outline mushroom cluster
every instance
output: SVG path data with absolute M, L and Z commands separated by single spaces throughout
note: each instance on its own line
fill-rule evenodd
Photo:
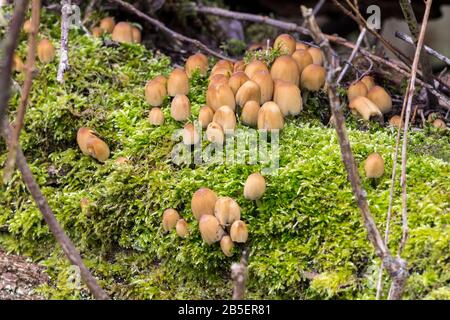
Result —
M 106 34 L 111 34 L 111 40 L 121 43 L 141 43 L 142 36 L 140 27 L 135 24 L 129 23 L 124 21 L 116 23 L 114 17 L 105 17 L 100 21 L 99 25 L 92 28 L 91 32 L 94 37 L 100 37 Z

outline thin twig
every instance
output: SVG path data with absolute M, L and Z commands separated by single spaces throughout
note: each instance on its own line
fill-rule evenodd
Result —
M 57 75 L 57 81 L 60 83 L 64 83 L 64 72 L 69 69 L 68 44 L 69 38 L 68 40 L 69 28 L 70 28 L 69 21 L 69 17 L 72 12 L 71 5 L 71 0 L 61 0 L 61 35 L 60 54 L 60 58 L 58 70 Z
M 121 0 L 108 0 L 111 2 L 117 3 L 125 9 L 133 13 L 143 19 L 157 28 L 169 36 L 179 41 L 189 43 L 212 55 L 221 59 L 229 60 L 234 62 L 235 60 L 209 48 L 204 44 L 198 40 L 187 37 L 172 30 L 167 27 L 160 21 L 149 16 L 137 9 L 132 5 Z
M 377 254 L 383 262 L 388 271 L 395 289 L 391 298 L 394 299 L 400 299 L 402 295 L 408 274 L 406 267 L 406 262 L 400 258 L 394 258 L 383 240 L 372 216 L 370 210 L 366 197 L 366 193 L 362 186 L 357 166 L 354 159 L 345 125 L 345 122 L 341 107 L 341 103 L 339 97 L 336 93 L 336 85 L 334 80 L 335 74 L 335 70 L 339 69 L 339 64 L 330 46 L 328 41 L 318 26 L 310 9 L 301 6 L 303 17 L 308 20 L 312 36 L 315 42 L 319 43 L 325 54 L 325 65 L 327 69 L 326 87 L 330 103 L 330 108 L 335 121 L 335 126 L 341 151 L 342 160 L 347 171 L 349 180 L 368 234 L 368 237 L 374 248 Z
M 87 23 L 90 17 L 94 10 L 94 8 L 97 2 L 97 0 L 90 0 L 90 1 L 85 10 L 85 12 L 82 23 L 85 24 Z
M 426 6 L 415 54 L 412 67 L 412 73 L 410 82 L 405 100 L 407 99 L 405 118 L 403 132 L 402 159 L 401 181 L 402 191 L 402 238 L 399 249 L 399 255 L 400 255 L 406 243 L 408 236 L 407 206 L 407 180 L 406 175 L 407 153 L 407 139 L 412 101 L 415 88 L 415 81 L 421 53 L 426 31 L 428 21 L 431 8 L 432 0 L 427 0 Z
M 345 65 L 336 81 L 336 84 L 339 85 L 339 84 L 345 75 L 349 67 L 349 65 L 353 60 L 356 55 L 363 40 L 365 36 L 367 30 L 364 26 L 358 38 L 354 48 L 352 51 L 351 55 L 345 63 Z
M 28 47 L 27 58 L 25 66 L 25 76 L 24 83 L 19 104 L 15 123 L 15 127 L 8 145 L 9 145 L 9 149 L 3 172 L 3 181 L 6 185 L 10 179 L 14 170 L 17 148 L 22 128 L 24 124 L 24 119 L 25 115 L 30 92 L 31 90 L 35 66 L 36 53 L 37 35 L 40 23 L 40 14 L 41 0 L 32 0 L 32 29 L 28 37 Z
M 240 300 L 244 299 L 245 295 L 246 282 L 247 274 L 247 269 L 249 253 L 249 249 L 248 247 L 243 250 L 241 259 L 239 263 L 233 263 L 231 267 L 231 277 L 234 283 L 233 293 L 232 300 Z
M 424 45 L 423 47 L 427 53 L 431 55 L 445 63 L 445 64 L 450 65 L 450 58 L 449 58 L 428 46 Z M 396 31 L 395 34 L 396 37 L 412 45 L 415 45 L 414 42 L 411 37 L 399 31 Z

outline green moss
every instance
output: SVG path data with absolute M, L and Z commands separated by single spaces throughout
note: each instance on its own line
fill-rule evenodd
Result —
M 146 119 L 150 108 L 145 102 L 143 89 L 146 81 L 161 73 L 167 75 L 171 70 L 169 58 L 148 51 L 140 45 L 107 46 L 100 40 L 92 40 L 78 31 L 70 31 L 70 67 L 64 85 L 56 83 L 57 60 L 40 68 L 34 84 L 21 142 L 33 172 L 59 221 L 80 250 L 87 265 L 100 280 L 100 284 L 115 298 L 152 299 L 199 298 L 227 298 L 231 295 L 230 264 L 240 258 L 242 247 L 238 245 L 232 258 L 225 258 L 218 245 L 210 246 L 203 243 L 190 209 L 191 195 L 201 186 L 212 188 L 219 194 L 234 197 L 242 208 L 243 219 L 249 224 L 251 253 L 249 263 L 248 294 L 250 298 L 266 298 L 343 299 L 374 298 L 379 263 L 370 244 L 343 167 L 334 129 L 322 125 L 330 115 L 324 94 L 312 95 L 299 118 L 288 119 L 280 138 L 280 168 L 276 175 L 267 176 L 267 190 L 263 198 L 256 203 L 243 199 L 243 186 L 248 174 L 261 169 L 260 165 L 227 164 L 179 166 L 172 163 L 170 153 L 176 142 L 169 137 L 183 125 L 170 118 L 168 98 L 162 106 L 166 121 L 163 127 L 152 127 Z M 429 128 L 420 132 L 411 132 L 408 165 L 408 204 L 410 235 L 404 254 L 411 272 L 405 296 L 411 299 L 436 299 L 449 297 L 450 258 L 449 167 L 449 133 Z M 8 229 L 0 235 L 0 246 L 28 255 L 47 266 L 53 284 L 39 289 L 50 298 L 89 298 L 86 288 L 78 289 L 69 282 L 71 268 L 55 242 L 17 172 L 8 186 L 0 186 L 0 225 Z M 360 122 L 348 116 L 349 134 L 356 160 L 362 175 L 364 158 L 373 151 L 381 153 L 386 161 L 386 172 L 375 188 L 363 178 L 371 210 L 380 228 L 384 228 L 396 131 L 373 124 L 361 130 Z M 111 147 L 111 159 L 102 164 L 80 153 L 75 140 L 77 129 L 86 125 L 100 134 Z M 169 207 L 177 208 L 191 226 L 191 236 L 183 241 L 173 233 L 164 235 L 160 226 L 162 212 Z M 206 80 L 197 74 L 191 81 L 190 97 L 194 120 L 205 101 Z M 401 236 L 400 189 L 397 185 L 390 247 L 395 253 Z M 58 46 L 58 24 L 52 15 L 45 13 L 42 32 Z M 118 156 L 128 157 L 132 163 L 122 166 L 113 163 Z M 82 211 L 79 204 L 82 198 L 89 198 L 90 205 Z M 5 162 L 5 144 L 0 147 L 0 161 Z M 19 99 L 15 93 L 10 110 L 15 110 Z M 304 276 L 308 271 L 319 275 L 311 281 Z M 23 40 L 18 51 L 23 55 L 27 46 Z M 15 80 L 22 84 L 24 78 L 17 73 Z

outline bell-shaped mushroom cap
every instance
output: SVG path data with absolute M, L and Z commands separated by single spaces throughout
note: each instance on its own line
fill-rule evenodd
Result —
M 241 243 L 245 243 L 248 239 L 248 230 L 247 226 L 243 221 L 239 220 L 238 220 L 234 222 L 233 223 L 230 230 L 230 235 L 231 239 L 235 242 Z
M 167 94 L 167 92 L 165 84 L 161 81 L 149 80 L 151 81 L 148 81 L 145 87 L 145 98 L 148 104 L 155 107 L 160 106 L 161 106 Z
M 216 112 L 220 107 L 224 105 L 228 106 L 233 112 L 235 109 L 235 104 L 236 106 L 235 98 L 234 94 L 228 83 L 224 84 L 220 84 L 212 85 L 207 89 L 206 98 L 206 104 Z
M 191 123 L 189 123 L 185 125 L 183 129 L 183 143 L 186 145 L 194 145 L 200 142 L 200 135 L 196 127 Z
M 229 235 L 224 235 L 220 241 L 220 245 L 221 249 L 225 256 L 230 257 L 234 254 L 232 252 L 233 250 L 234 244 Z
M 252 100 L 260 102 L 261 100 L 261 91 L 259 85 L 255 82 L 251 80 L 248 80 L 240 87 L 236 94 L 236 102 L 239 106 L 243 106 L 248 101 Z
M 169 76 L 167 83 L 167 89 L 168 93 L 170 96 L 174 96 L 178 94 L 185 95 L 189 94 L 189 81 L 188 77 L 186 73 L 183 69 L 178 68 L 173 70 Z
M 188 223 L 183 219 L 179 219 L 176 224 L 176 231 L 179 237 L 180 236 L 182 238 L 186 238 L 189 234 Z
M 97 38 L 101 37 L 104 33 L 104 30 L 99 27 L 95 27 L 91 29 L 91 33 L 93 37 Z
M 198 119 L 199 124 L 202 126 L 203 130 L 204 129 L 211 123 L 214 115 L 214 111 L 209 107 L 208 106 L 204 106 L 200 109 Z
M 215 113 L 213 118 L 213 122 L 215 122 L 219 124 L 222 128 L 225 134 L 229 130 L 233 131 L 235 129 L 236 125 L 236 116 L 234 112 L 230 107 L 226 106 L 221 106 Z
M 209 80 L 208 89 L 213 86 L 215 86 L 221 84 L 228 84 L 229 80 L 229 78 L 222 74 L 215 74 L 211 76 L 210 76 Z
M 89 155 L 89 153 L 87 147 L 87 143 L 88 139 L 95 135 L 91 129 L 85 127 L 81 127 L 77 132 L 77 138 L 76 136 L 77 143 L 79 147 L 83 154 L 88 155 Z
M 244 71 L 245 71 L 245 66 L 246 68 L 245 61 L 243 60 L 239 60 L 235 62 L 233 68 L 233 72 Z
M 115 26 L 112 33 L 112 40 L 121 43 L 132 43 L 134 42 L 133 35 L 133 27 L 130 23 L 126 22 L 120 22 L 115 25 Z
M 325 85 L 326 72 L 324 68 L 320 66 L 315 64 L 311 64 L 311 65 L 306 66 L 301 75 L 301 86 L 302 90 L 306 89 L 310 91 L 318 91 Z
M 351 100 L 349 106 L 353 113 L 358 113 L 363 119 L 367 121 L 371 119 L 369 118 L 376 117 L 382 117 L 382 113 L 379 109 L 372 101 L 365 97 L 360 96 Z
M 257 200 L 261 198 L 265 192 L 266 188 L 266 183 L 264 177 L 259 173 L 254 173 L 250 175 L 249 175 L 245 183 L 244 190 L 244 196 L 246 199 L 253 200 Z
M 104 162 L 109 158 L 110 154 L 110 150 L 108 146 L 104 141 L 97 137 L 93 135 L 87 139 L 86 144 L 87 151 L 89 155 L 101 162 Z
M 211 70 L 210 78 L 215 75 L 223 75 L 228 78 L 230 77 L 232 73 L 233 72 L 226 68 L 217 68 L 212 71 Z
M 191 111 L 190 106 L 190 102 L 187 96 L 182 94 L 177 94 L 172 101 L 171 106 L 171 110 L 170 108 L 172 118 L 176 120 L 177 121 L 185 121 L 190 117 Z
M 278 105 L 274 101 L 269 101 L 264 104 L 260 109 L 258 115 L 258 129 L 263 130 L 274 130 L 278 129 L 281 130 L 284 126 L 284 120 L 283 115 Z
M 24 64 L 21 58 L 15 53 L 13 56 L 12 66 L 12 70 L 16 72 L 23 72 L 24 70 Z
M 191 202 L 191 206 L 192 212 L 195 218 L 195 219 L 199 220 L 202 215 L 214 215 L 215 204 L 217 200 L 217 196 L 214 191 L 207 188 L 200 188 L 193 194 Z
M 246 75 L 251 79 L 254 75 L 257 72 L 262 70 L 269 71 L 268 67 L 267 66 L 264 62 L 257 60 L 255 60 L 246 65 L 245 70 Z
M 298 86 L 299 84 L 299 79 L 300 75 L 298 67 L 296 61 L 290 56 L 285 55 L 277 58 L 274 62 L 271 68 L 270 72 L 273 80 L 277 80 L 278 79 L 293 83 Z
M 367 178 L 377 178 L 381 177 L 384 173 L 384 161 L 380 154 L 376 153 L 371 153 L 367 158 L 364 164 L 365 173 Z
M 293 53 L 292 58 L 296 61 L 299 71 L 300 75 L 302 73 L 305 67 L 311 64 L 313 64 L 313 59 L 310 53 L 306 50 L 300 49 L 301 50 L 297 50 Z
M 195 70 L 198 70 L 201 75 L 204 76 L 207 74 L 208 68 L 208 60 L 206 56 L 200 53 L 195 53 L 197 54 L 192 55 L 186 60 L 185 67 L 186 72 L 189 78 L 191 77 Z
M 167 80 L 163 75 L 159 75 L 155 77 L 151 80 L 153 81 L 162 83 L 166 88 L 167 86 Z
M 149 114 L 148 119 L 151 125 L 159 126 L 163 124 L 165 119 L 164 120 L 164 115 L 161 109 L 156 107 L 154 108 L 152 108 Z
M 355 82 L 356 83 L 351 84 L 347 90 L 347 96 L 349 100 L 349 101 L 359 96 L 366 96 L 368 91 L 366 86 L 363 82 L 359 81 Z
M 379 86 L 374 86 L 369 90 L 367 94 L 367 98 L 377 105 L 380 110 L 383 114 L 386 113 L 390 112 L 392 109 L 392 100 L 390 96 L 386 91 L 385 89 Z
M 142 38 L 141 29 L 135 26 L 132 26 L 132 31 L 133 43 L 141 43 Z
M 306 44 L 301 42 L 297 42 L 296 45 L 296 50 L 305 50 L 309 49 L 309 46 Z
M 23 25 L 23 31 L 26 33 L 31 33 L 32 29 L 32 23 L 31 19 L 29 19 L 25 21 Z
M 364 83 L 366 86 L 368 91 L 369 90 L 370 90 L 376 85 L 373 77 L 366 75 L 368 76 L 364 76 L 360 81 Z
M 169 208 L 164 211 L 162 219 L 162 225 L 165 232 L 171 231 L 175 227 L 177 223 L 180 218 L 179 214 L 175 209 Z
M 238 90 L 245 82 L 249 80 L 248 76 L 243 71 L 239 71 L 232 74 L 228 81 L 228 84 L 232 90 L 234 94 L 236 94 Z
M 215 205 L 214 213 L 216 217 L 219 221 L 222 226 L 231 225 L 235 221 L 240 219 L 240 207 L 237 202 L 233 199 L 229 197 L 219 197 Z
M 274 84 L 271 76 L 269 72 L 264 70 L 260 70 L 255 73 L 252 79 L 255 83 L 259 85 L 261 93 L 261 98 L 260 103 L 262 104 L 268 101 L 272 100 L 273 96 Z
M 312 47 L 311 47 L 307 49 L 308 53 L 312 56 L 313 62 L 314 64 L 322 66 L 324 61 L 324 56 L 322 50 L 318 48 Z
M 439 119 L 435 119 L 432 124 L 433 124 L 433 126 L 439 129 L 446 129 L 447 127 L 446 123 L 441 119 L 437 118 Z
M 233 63 L 230 61 L 222 59 L 223 60 L 219 60 L 213 67 L 211 71 L 211 73 L 215 73 L 217 69 L 225 69 L 229 72 L 231 73 L 233 70 Z
M 274 44 L 274 48 L 279 48 L 283 54 L 290 55 L 292 55 L 295 50 L 296 50 L 296 41 L 291 35 L 287 34 L 281 34 L 275 39 Z
M 247 101 L 242 109 L 241 114 L 241 119 L 242 123 L 246 125 L 252 127 L 257 127 L 259 108 L 260 110 L 260 106 L 258 102 L 253 100 L 249 100 L 251 101 Z
M 115 26 L 115 22 L 113 17 L 104 17 L 100 22 L 99 28 L 101 28 L 104 32 L 111 33 L 113 32 Z
M 400 116 L 398 115 L 393 115 L 389 120 L 389 124 L 392 126 L 399 128 L 403 126 L 403 122 Z
M 208 126 L 206 132 L 206 134 L 207 140 L 211 142 L 219 145 L 223 145 L 225 138 L 224 133 L 222 128 L 219 124 L 215 122 L 211 122 Z
M 55 55 L 55 49 L 52 43 L 49 39 L 44 38 L 38 43 L 37 48 L 37 54 L 40 61 L 40 62 L 44 63 L 48 63 L 52 61 L 54 59 Z
M 211 245 L 211 244 L 220 240 L 224 234 L 224 231 L 216 217 L 212 215 L 202 215 L 200 219 L 199 225 L 199 229 L 203 240 L 208 244 Z
M 286 82 L 278 84 L 277 89 L 274 96 L 274 102 L 277 104 L 284 116 L 293 115 L 297 115 L 301 112 L 302 108 L 302 99 L 300 89 L 295 85 L 291 83 Z
M 116 158 L 114 162 L 114 164 L 119 165 L 117 166 L 121 166 L 126 165 L 131 163 L 129 159 L 126 157 L 121 156 L 117 158 Z

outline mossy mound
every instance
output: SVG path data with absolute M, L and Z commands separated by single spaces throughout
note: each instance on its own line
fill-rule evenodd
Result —
M 160 299 L 190 298 L 195 299 L 229 298 L 231 293 L 230 264 L 239 259 L 242 247 L 236 247 L 232 258 L 224 257 L 218 245 L 209 246 L 203 243 L 190 209 L 191 196 L 201 186 L 209 187 L 220 195 L 234 197 L 242 208 L 242 215 L 250 230 L 248 298 L 323 299 L 344 299 L 375 298 L 379 262 L 369 242 L 344 169 L 334 129 L 322 125 L 321 116 L 327 113 L 328 106 L 321 97 L 312 97 L 301 116 L 288 121 L 280 136 L 280 167 L 276 175 L 267 176 L 267 192 L 257 204 L 243 198 L 243 184 L 250 173 L 261 170 L 261 165 L 227 164 L 179 166 L 172 163 L 170 153 L 177 142 L 171 139 L 172 134 L 184 125 L 170 118 L 168 98 L 162 107 L 167 120 L 162 127 L 152 127 L 147 120 L 149 108 L 144 99 L 144 84 L 158 74 L 167 75 L 171 69 L 168 57 L 148 51 L 140 45 L 108 45 L 108 39 L 93 39 L 74 29 L 70 34 L 70 68 L 63 86 L 56 82 L 57 61 L 47 65 L 38 64 L 39 73 L 34 83 L 21 142 L 32 169 L 55 214 L 84 257 L 87 265 L 100 280 L 101 285 L 115 298 Z M 450 134 L 433 128 L 410 133 L 410 151 L 408 161 L 408 204 L 410 236 L 402 257 L 408 261 L 411 274 L 404 297 L 412 299 L 450 298 L 450 246 L 449 178 Z M 79 290 L 67 281 L 71 269 L 17 173 L 9 185 L 0 187 L 0 245 L 12 251 L 28 255 L 46 265 L 53 280 L 53 285 L 40 288 L 41 292 L 52 298 L 89 298 L 85 288 Z M 393 129 L 374 126 L 362 132 L 356 119 L 349 118 L 349 133 L 355 157 L 363 174 L 363 160 L 375 150 L 384 156 L 386 172 L 376 187 L 364 179 L 370 207 L 380 229 L 384 230 L 396 133 Z M 80 126 L 92 127 L 109 145 L 112 152 L 111 159 L 102 164 L 82 154 L 76 145 L 75 136 Z M 191 236 L 182 240 L 173 232 L 164 236 L 161 226 L 162 211 L 170 207 L 176 208 L 191 226 Z M 194 120 L 205 101 L 206 79 L 196 76 L 191 81 L 190 97 Z M 390 248 L 396 252 L 401 235 L 400 190 L 397 186 Z M 42 31 L 58 48 L 59 24 L 56 17 L 44 13 Z M 122 155 L 130 160 L 130 164 L 118 165 L 113 161 Z M 23 58 L 27 43 L 23 34 L 19 52 Z M 6 161 L 5 144 L 0 146 L 0 163 Z M 15 93 L 10 110 L 17 108 L 19 93 Z M 89 199 L 88 208 L 81 209 L 80 200 Z M 16 74 L 15 80 L 22 84 L 24 75 Z M 317 274 L 312 281 L 307 274 Z

